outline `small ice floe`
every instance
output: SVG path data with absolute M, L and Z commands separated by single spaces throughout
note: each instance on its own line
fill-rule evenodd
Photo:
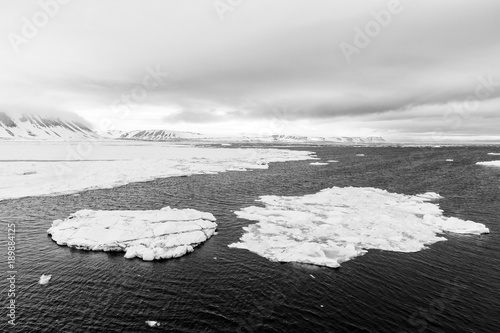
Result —
M 336 160 L 329 160 L 326 162 L 331 163 L 337 163 L 340 161 Z
M 446 162 L 452 162 L 455 160 L 451 159 L 446 159 Z
M 363 157 L 366 155 L 364 154 L 356 154 L 357 157 Z
M 311 274 L 310 275 L 314 280 L 315 278 L 315 276 Z
M 500 153 L 488 153 L 488 155 L 500 155 Z
M 443 197 L 440 195 L 434 192 L 428 192 L 421 194 L 417 194 L 416 197 L 423 199 L 426 201 L 442 199 Z
M 328 163 L 320 162 L 314 162 L 310 163 L 310 165 L 319 166 L 324 165 L 328 165 Z
M 152 321 L 148 320 L 149 321 L 145 321 L 146 324 L 151 327 L 158 327 L 160 326 L 160 322 L 156 321 Z
M 39 281 L 39 284 L 43 285 L 48 284 L 52 276 L 50 275 L 46 275 L 42 274 Z

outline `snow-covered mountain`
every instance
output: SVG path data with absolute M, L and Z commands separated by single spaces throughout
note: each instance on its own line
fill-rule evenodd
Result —
M 89 138 L 98 138 L 97 134 L 75 116 L 71 115 L 46 115 L 32 114 L 14 113 L 0 112 L 0 139 L 30 139 L 71 140 Z
M 199 133 L 187 132 L 164 130 L 137 130 L 128 132 L 124 131 L 113 130 L 111 131 L 98 132 L 103 137 L 118 139 L 130 139 L 134 140 L 157 141 L 164 141 L 182 139 L 204 139 L 208 137 Z

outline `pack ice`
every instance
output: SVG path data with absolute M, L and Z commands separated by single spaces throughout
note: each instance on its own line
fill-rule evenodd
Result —
M 192 209 L 186 209 L 182 210 L 166 207 L 159 210 L 133 211 L 105 211 L 83 210 L 78 211 L 64 220 L 55 220 L 48 232 L 57 244 L 92 251 L 125 251 L 125 258 L 137 257 L 147 261 L 179 257 L 193 251 L 196 246 L 210 238 L 214 233 L 217 226 L 215 217 L 210 213 L 202 212 Z
M 333 187 L 321 191 L 317 193 L 303 196 L 263 196 L 259 199 L 266 207 L 251 206 L 235 212 L 238 217 L 259 222 L 244 228 L 245 232 L 238 243 L 232 244 L 228 247 L 247 249 L 273 261 L 286 262 L 296 262 L 331 267 L 337 267 L 342 263 L 373 249 L 402 252 L 414 252 L 419 251 L 436 242 L 447 240 L 442 236 L 437 235 L 446 232 L 465 234 L 476 234 L 488 233 L 489 229 L 482 224 L 453 217 L 445 217 L 437 204 L 429 202 L 441 198 L 438 194 L 431 192 L 414 196 L 398 194 L 375 188 Z

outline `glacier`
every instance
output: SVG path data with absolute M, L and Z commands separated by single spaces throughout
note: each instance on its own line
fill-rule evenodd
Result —
M 84 250 L 97 251 L 121 251 L 125 252 L 124 258 L 132 258 L 137 257 L 147 261 L 180 257 L 194 251 L 194 247 L 204 242 L 214 234 L 217 226 L 215 217 L 210 213 L 202 212 L 192 209 L 173 209 L 168 206 L 159 210 L 129 211 L 109 211 L 81 210 L 74 213 L 64 220 L 55 220 L 47 232 L 57 244 Z
M 408 195 L 392 193 L 377 188 L 331 187 L 314 194 L 299 196 L 262 196 L 259 200 L 265 207 L 250 206 L 234 213 L 240 218 L 259 222 L 243 228 L 245 232 L 238 243 L 229 244 L 229 247 L 249 250 L 272 261 L 283 262 L 295 262 L 336 268 L 344 262 L 361 255 L 372 249 L 401 252 L 417 252 L 436 242 L 447 240 L 442 234 L 446 232 L 477 235 L 490 232 L 485 225 L 452 217 L 445 217 L 438 204 L 429 202 L 441 198 L 437 193 L 429 192 L 419 195 Z

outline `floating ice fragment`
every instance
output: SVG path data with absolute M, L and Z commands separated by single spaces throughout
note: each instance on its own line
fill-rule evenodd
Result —
M 488 153 L 488 155 L 500 155 L 500 153 Z
M 486 166 L 500 167 L 500 161 L 491 161 L 487 162 L 478 162 L 475 164 Z
M 255 224 L 243 228 L 245 232 L 238 243 L 229 244 L 229 247 L 247 249 L 273 261 L 286 262 L 294 262 L 331 267 L 338 267 L 341 263 L 363 254 L 372 249 L 401 252 L 415 252 L 424 249 L 429 245 L 447 239 L 439 235 L 448 232 L 463 234 L 477 234 L 488 233 L 489 229 L 482 224 L 451 217 L 445 217 L 438 205 L 428 201 L 442 198 L 438 194 L 431 192 L 413 196 L 394 193 L 375 188 L 333 187 L 321 191 L 317 193 L 303 196 L 263 196 L 259 199 L 265 207 L 250 206 L 235 212 L 240 218 L 259 221 Z
M 157 321 L 153 321 L 147 320 L 149 321 L 145 321 L 146 324 L 151 327 L 159 327 L 160 325 L 161 324 Z
M 340 161 L 336 160 L 329 160 L 326 162 L 331 163 L 337 163 Z
M 166 207 L 159 210 L 133 211 L 104 211 L 82 210 L 78 211 L 65 220 L 55 220 L 51 228 L 47 231 L 58 244 L 85 250 L 100 251 L 124 251 L 126 259 L 138 257 L 146 261 L 179 257 L 194 251 L 194 247 L 210 238 L 214 233 L 217 226 L 215 217 L 211 214 L 191 209 L 182 210 Z
M 43 285 L 48 284 L 52 276 L 53 275 L 46 275 L 42 274 L 39 281 L 39 284 Z
M 357 157 L 363 157 L 366 155 L 364 154 L 356 154 Z
M 320 162 L 314 162 L 310 163 L 310 165 L 319 166 L 324 165 L 328 165 L 328 163 Z
M 455 160 L 451 159 L 446 159 L 446 162 L 452 162 Z

